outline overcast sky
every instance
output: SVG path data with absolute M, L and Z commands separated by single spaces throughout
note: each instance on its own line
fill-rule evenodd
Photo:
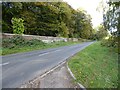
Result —
M 95 27 L 99 25 L 102 21 L 102 13 L 101 13 L 97 11 L 96 10 L 96 9 L 98 5 L 101 0 L 62 0 L 68 2 L 69 6 L 70 5 L 75 9 L 80 8 L 80 7 L 87 11 L 89 15 L 90 14 L 92 18 L 93 27 Z

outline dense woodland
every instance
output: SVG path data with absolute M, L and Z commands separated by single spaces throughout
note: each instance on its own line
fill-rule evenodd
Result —
M 92 28 L 91 17 L 87 12 L 81 9 L 75 10 L 69 5 L 65 2 L 3 2 L 2 5 L 2 14 L 3 18 L 2 23 L 3 32 L 12 33 L 13 33 L 12 20 L 12 18 L 20 18 L 24 20 L 24 34 L 40 35 L 45 36 L 55 36 L 68 37 L 73 38 L 71 37 L 80 38 L 90 39 L 92 38 L 94 33 L 95 33 L 94 29 Z

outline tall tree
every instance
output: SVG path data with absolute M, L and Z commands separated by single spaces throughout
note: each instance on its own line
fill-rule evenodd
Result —
M 87 12 L 81 9 L 78 9 L 77 12 L 77 18 L 76 22 L 77 28 L 77 32 L 79 32 L 78 37 L 87 39 L 91 39 L 89 38 L 93 36 L 90 36 L 93 34 L 93 30 L 91 20 L 92 19 L 90 15 L 88 14 L 87 13 Z
M 12 34 L 12 25 L 11 21 L 12 17 L 18 17 L 22 8 L 22 3 L 20 2 L 14 3 L 16 2 L 2 2 L 2 26 L 3 32 L 11 32 Z

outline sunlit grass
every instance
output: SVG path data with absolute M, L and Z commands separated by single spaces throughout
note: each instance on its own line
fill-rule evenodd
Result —
M 106 47 L 102 47 L 100 44 L 100 42 L 96 42 L 80 52 L 78 54 L 71 58 L 71 59 L 68 63 L 69 66 L 73 73 L 77 79 L 76 81 L 82 84 L 87 88 L 117 88 L 118 84 L 118 54 L 112 51 L 112 49 Z

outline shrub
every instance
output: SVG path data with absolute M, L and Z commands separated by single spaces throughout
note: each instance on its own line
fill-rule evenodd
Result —
M 39 45 L 45 45 L 45 43 L 40 40 L 36 39 L 34 39 L 26 41 L 26 45 L 30 46 Z
M 32 46 L 41 45 L 45 45 L 45 43 L 40 40 L 35 39 L 29 40 L 25 40 L 22 36 L 18 35 L 16 35 L 11 38 L 3 38 L 2 43 L 2 47 L 5 48 L 11 48 L 20 47 L 23 46 L 21 47 L 26 46 Z
M 11 43 L 10 38 L 5 39 L 4 37 L 2 40 L 2 47 L 5 48 L 11 48 L 15 46 Z
M 116 37 L 111 36 L 111 37 L 108 38 L 110 39 L 104 39 L 101 41 L 101 45 L 104 46 L 112 48 L 115 52 L 120 53 L 120 51 L 118 49 L 118 40 L 117 42 L 118 38 Z
M 20 18 L 12 18 L 12 22 L 13 26 L 12 25 L 13 29 L 13 33 L 16 34 L 23 34 L 24 30 L 23 20 L 24 22 L 24 20 Z
M 24 45 L 25 41 L 25 39 L 21 36 L 20 36 L 16 35 L 18 36 L 14 36 L 11 38 L 3 38 L 2 41 L 2 47 L 5 48 L 13 48 L 17 45 Z
M 24 45 L 26 41 L 25 40 L 22 36 L 18 35 L 13 36 L 11 39 L 10 39 L 12 44 L 13 43 L 16 45 Z

